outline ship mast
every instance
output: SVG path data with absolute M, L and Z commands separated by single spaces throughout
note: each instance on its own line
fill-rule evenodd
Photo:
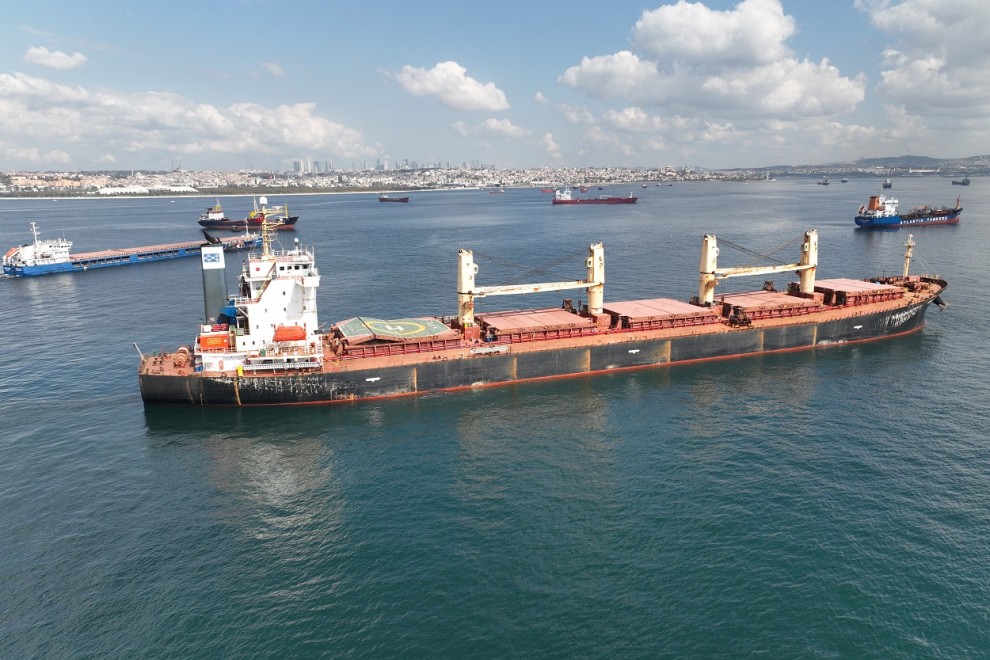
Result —
M 601 242 L 589 246 L 588 256 L 586 260 L 587 280 L 479 287 L 475 285 L 475 276 L 478 272 L 478 267 L 473 258 L 473 250 L 459 249 L 458 276 L 458 322 L 461 328 L 474 327 L 474 298 L 492 295 L 511 295 L 581 288 L 587 289 L 588 301 L 588 312 L 593 315 L 601 315 L 604 302 L 604 248 Z
M 913 252 L 913 247 L 917 246 L 913 239 L 913 235 L 909 234 L 906 242 L 904 245 L 906 249 L 904 254 L 903 277 L 908 277 L 910 264 Z
M 715 235 L 706 234 L 703 238 L 700 265 L 700 275 L 698 299 L 698 305 L 711 306 L 714 302 L 714 289 L 719 280 L 731 277 L 759 275 L 795 271 L 799 273 L 799 289 L 801 293 L 809 295 L 814 292 L 815 276 L 818 258 L 818 241 L 817 230 L 808 230 L 803 237 L 801 258 L 798 263 L 770 266 L 727 268 L 720 269 L 717 265 L 717 259 L 719 252 Z

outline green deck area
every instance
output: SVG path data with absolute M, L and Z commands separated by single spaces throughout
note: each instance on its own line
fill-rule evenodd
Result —
M 408 318 L 388 320 L 360 317 L 355 317 L 336 324 L 337 328 L 344 339 L 350 343 L 355 344 L 375 339 L 383 341 L 414 341 L 435 338 L 450 338 L 457 335 L 455 331 L 435 318 Z

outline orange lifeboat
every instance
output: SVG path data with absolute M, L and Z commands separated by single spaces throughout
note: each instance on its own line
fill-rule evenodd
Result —
M 306 339 L 306 332 L 305 328 L 297 325 L 280 325 L 276 327 L 274 334 L 273 340 L 278 342 L 285 341 L 300 341 Z

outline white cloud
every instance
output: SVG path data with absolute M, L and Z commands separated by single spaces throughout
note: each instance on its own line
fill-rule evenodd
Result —
M 9 145 L 0 140 L 0 157 L 12 161 L 27 163 L 34 165 L 39 164 L 46 166 L 50 164 L 67 164 L 71 162 L 71 158 L 65 151 L 59 150 L 53 150 L 43 153 L 36 148 L 23 148 Z
M 633 30 L 633 42 L 643 52 L 660 60 L 672 59 L 684 63 L 712 66 L 717 63 L 738 66 L 769 64 L 789 55 L 785 41 L 795 33 L 795 19 L 785 15 L 779 0 L 743 0 L 734 9 L 727 11 L 712 10 L 700 3 L 692 3 L 679 0 L 676 4 L 663 6 L 651 11 L 645 11 Z
M 262 69 L 271 76 L 277 78 L 281 78 L 286 75 L 282 66 L 273 62 L 263 62 L 261 65 Z
M 566 70 L 559 80 L 565 85 L 576 88 L 594 98 L 608 98 L 617 96 L 626 98 L 638 95 L 638 90 L 650 89 L 650 95 L 658 95 L 657 87 L 662 84 L 656 64 L 642 59 L 629 51 L 621 51 L 617 54 L 592 57 L 583 57 L 580 64 Z
M 465 68 L 453 61 L 445 61 L 437 64 L 430 70 L 406 65 L 397 73 L 392 76 L 405 90 L 414 95 L 434 96 L 445 106 L 459 110 L 499 111 L 510 108 L 505 93 L 496 87 L 494 83 L 481 83 L 468 76 Z
M 123 93 L 64 85 L 22 74 L 0 74 L 0 140 L 5 146 L 4 159 L 8 161 L 24 160 L 16 155 L 28 147 L 50 140 L 58 140 L 61 148 L 80 155 L 72 160 L 79 162 L 85 153 L 99 153 L 102 161 L 125 152 L 151 154 L 161 156 L 198 153 L 220 156 L 231 154 L 288 158 L 305 149 L 316 149 L 342 157 L 365 157 L 373 154 L 358 131 L 318 115 L 314 103 L 303 103 L 270 107 L 254 103 L 238 103 L 225 107 L 196 103 L 177 94 L 155 92 Z
M 986 43 L 986 26 L 990 24 L 990 3 L 977 0 L 936 1 L 932 0 L 905 0 L 897 4 L 886 2 L 858 2 L 857 7 L 866 12 L 874 26 L 888 35 L 892 42 L 885 53 L 878 91 L 889 101 L 903 106 L 910 112 L 935 115 L 940 113 L 952 117 L 990 112 L 990 88 L 985 82 L 990 74 L 990 50 L 979 46 Z
M 479 124 L 473 127 L 469 127 L 462 121 L 455 122 L 451 125 L 455 132 L 462 136 L 490 136 L 495 137 L 518 138 L 527 136 L 531 134 L 529 130 L 515 125 L 507 119 L 488 118 Z
M 826 58 L 815 61 L 795 57 L 787 42 L 799 29 L 794 18 L 785 14 L 781 0 L 743 0 L 727 11 L 714 10 L 702 3 L 680 0 L 642 13 L 632 30 L 630 50 L 583 57 L 580 63 L 565 70 L 558 81 L 603 106 L 589 117 L 590 111 L 571 105 L 559 107 L 564 120 L 585 126 L 581 138 L 585 145 L 610 145 L 622 154 L 630 149 L 651 159 L 663 157 L 659 150 L 678 150 L 682 156 L 710 144 L 718 161 L 774 157 L 765 150 L 777 147 L 791 159 L 805 148 L 813 155 L 840 132 L 835 127 L 861 107 L 867 95 L 867 77 L 862 73 L 844 74 Z M 775 129 L 788 136 L 788 142 L 775 139 Z M 863 140 L 863 133 L 851 129 L 848 133 Z
M 605 113 L 605 119 L 614 126 L 623 130 L 634 132 L 651 132 L 663 129 L 665 125 L 663 121 L 660 117 L 650 116 L 640 108 L 636 107 L 629 107 L 618 111 L 610 110 Z
M 547 132 L 544 135 L 541 141 L 543 147 L 546 154 L 555 160 L 562 160 L 562 154 L 559 146 L 555 141 L 551 133 Z
M 596 118 L 590 111 L 583 107 L 562 104 L 559 109 L 565 120 L 574 125 L 590 125 L 596 123 Z
M 55 69 L 64 70 L 77 68 L 85 64 L 87 60 L 86 56 L 79 52 L 75 52 L 70 55 L 59 51 L 50 52 L 46 47 L 41 46 L 28 48 L 23 59 L 27 62 L 44 66 Z
M 544 105 L 549 102 L 547 98 L 541 91 L 537 91 L 534 96 L 534 100 L 539 104 Z
M 767 116 L 827 116 L 852 112 L 865 98 L 866 78 L 861 75 L 854 78 L 843 77 L 826 59 L 816 64 L 806 60 L 785 59 L 777 62 L 741 71 L 728 71 L 705 79 L 700 85 L 701 98 L 717 103 L 731 113 L 760 114 Z

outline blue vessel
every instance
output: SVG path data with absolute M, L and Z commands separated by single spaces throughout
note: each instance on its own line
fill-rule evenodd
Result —
M 875 195 L 870 197 L 868 203 L 860 207 L 855 219 L 856 226 L 863 228 L 890 228 L 902 226 L 957 224 L 962 210 L 958 197 L 954 208 L 943 206 L 934 208 L 927 205 L 916 207 L 904 213 L 898 213 L 898 200 L 884 195 Z
M 230 238 L 215 238 L 204 231 L 206 241 L 199 241 L 107 250 L 89 253 L 69 254 L 73 243 L 65 238 L 39 239 L 37 223 L 31 222 L 33 242 L 12 248 L 3 256 L 3 273 L 9 276 L 38 276 L 57 273 L 85 271 L 90 269 L 120 266 L 190 257 L 199 255 L 204 244 L 221 244 L 226 252 L 250 249 L 260 244 L 260 237 L 256 234 L 246 234 Z

